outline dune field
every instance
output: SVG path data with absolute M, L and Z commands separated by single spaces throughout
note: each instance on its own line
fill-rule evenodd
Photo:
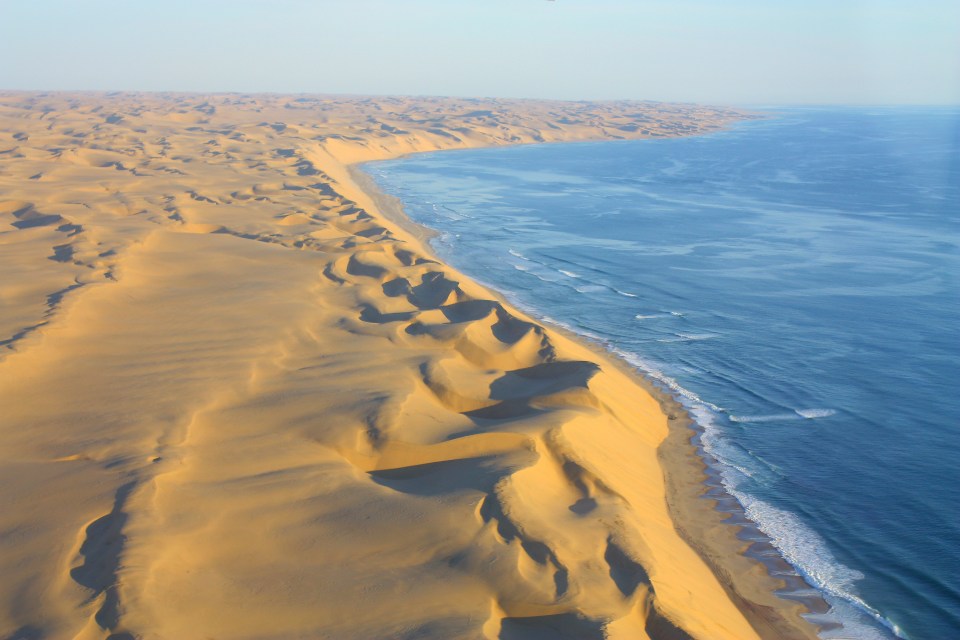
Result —
M 744 545 L 697 494 L 701 477 L 680 411 L 598 350 L 533 321 L 437 260 L 388 197 L 376 193 L 351 164 L 421 151 L 527 143 L 688 135 L 716 130 L 743 116 L 729 109 L 641 102 L 585 103 L 493 100 L 252 95 L 0 93 L 0 628 L 0 637 L 19 640 L 295 638 L 678 639 L 815 638 L 815 628 L 798 617 L 802 606 L 774 597 L 777 581 L 736 550 Z

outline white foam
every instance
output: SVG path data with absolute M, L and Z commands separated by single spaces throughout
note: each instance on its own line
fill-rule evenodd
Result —
M 428 200 L 424 200 L 424 204 L 429 206 L 435 218 L 444 218 L 448 220 L 457 220 L 470 219 L 473 217 L 468 214 L 462 212 L 441 203 L 436 203 Z
M 622 214 L 622 210 L 613 210 L 611 211 L 601 212 L 589 214 L 589 217 L 596 219 L 605 217 L 618 215 Z
M 812 408 L 814 409 L 801 409 L 795 410 L 796 414 L 806 419 L 813 419 L 833 416 L 837 413 L 836 410 L 830 409 Z
M 512 249 L 508 249 L 508 253 L 513 256 L 523 260 L 529 261 L 531 260 L 521 253 Z
M 710 408 L 718 413 L 725 412 L 723 408 L 702 399 L 695 393 L 683 387 L 674 379 L 666 374 L 651 362 L 635 354 L 620 350 L 607 343 L 608 348 L 634 366 L 681 397 L 694 404 L 687 407 L 694 412 L 698 406 Z
M 728 455 L 732 451 L 727 451 L 727 455 L 720 454 L 719 457 L 716 453 L 723 450 L 722 446 L 715 443 L 713 448 L 715 457 L 723 459 L 723 465 L 724 464 L 748 478 L 753 478 L 754 474 L 751 470 L 744 466 L 731 461 L 733 456 Z
M 770 415 L 744 416 L 740 416 L 731 414 L 728 416 L 731 421 L 737 423 L 758 423 L 782 421 L 793 420 L 799 420 L 803 417 L 795 413 L 790 414 L 774 414 Z
M 687 163 L 681 161 L 670 159 L 671 165 L 670 167 L 663 168 L 659 171 L 663 174 L 672 177 L 684 172 L 687 168 Z
M 832 416 L 836 414 L 836 410 L 830 409 L 797 409 L 792 413 L 761 415 L 746 415 L 742 416 L 729 414 L 730 421 L 737 423 L 758 423 L 795 420 L 814 419 L 828 417 Z
M 720 334 L 698 334 L 676 333 L 671 337 L 658 339 L 657 341 L 662 343 L 679 342 L 688 342 L 708 340 L 718 337 Z
M 685 340 L 694 341 L 707 340 L 715 338 L 719 336 L 719 334 L 697 334 L 677 333 L 676 336 Z
M 902 632 L 896 626 L 854 593 L 853 585 L 865 577 L 862 573 L 843 564 L 833 556 L 822 537 L 793 514 L 742 492 L 731 491 L 744 508 L 747 517 L 758 525 L 760 529 L 770 537 L 772 543 L 786 560 L 792 565 L 812 584 L 825 593 L 831 595 L 852 606 L 855 610 L 844 613 L 842 603 L 830 602 L 834 609 L 833 613 L 839 617 L 844 627 L 840 635 L 828 636 L 832 638 L 885 639 L 884 635 L 868 626 L 856 622 L 857 614 L 865 614 L 900 637 Z
M 661 318 L 670 317 L 666 314 L 647 314 L 649 315 L 641 314 L 637 314 L 633 317 L 638 320 L 643 320 Z
M 662 384 L 679 397 L 699 426 L 703 429 L 700 442 L 705 451 L 717 461 L 722 485 L 742 506 L 747 517 L 767 535 L 778 552 L 827 598 L 832 608 L 824 617 L 843 626 L 824 638 L 832 640 L 889 640 L 886 635 L 866 621 L 871 619 L 889 630 L 897 637 L 903 637 L 899 629 L 855 594 L 853 586 L 863 574 L 839 562 L 828 549 L 825 540 L 793 514 L 736 489 L 746 478 L 756 478 L 758 469 L 753 468 L 762 460 L 723 438 L 715 419 L 718 414 L 727 413 L 723 408 L 708 402 L 684 387 L 651 362 L 634 354 L 612 349 L 651 378 Z M 754 416 L 759 419 L 822 417 L 836 413 L 830 409 L 806 409 L 776 416 Z
M 617 293 L 623 296 L 633 298 L 639 297 L 635 294 L 631 293 L 619 290 L 620 289 L 614 289 Z
M 825 640 L 890 640 L 890 632 L 897 638 L 905 638 L 904 632 L 896 625 L 872 609 L 865 612 L 858 607 L 844 600 L 827 595 L 826 599 L 831 607 L 830 611 L 822 616 L 806 616 L 815 621 L 820 618 L 827 622 L 840 622 L 842 627 L 828 631 L 821 632 L 819 636 Z M 871 624 L 870 619 L 885 627 L 889 632 L 879 629 L 875 624 Z
M 606 287 L 598 285 L 587 285 L 581 286 L 575 288 L 576 291 L 580 293 L 590 293 L 594 292 L 605 291 Z
M 811 182 L 803 180 L 793 171 L 783 170 L 778 170 L 775 176 L 769 181 L 777 183 L 792 184 L 798 185 L 803 184 L 812 184 Z
M 566 270 L 560 269 L 557 270 L 562 274 L 571 278 L 579 278 L 582 277 L 578 274 Z
M 534 277 L 543 282 L 554 282 L 553 280 L 544 277 L 538 274 L 531 270 L 526 265 L 514 264 L 513 267 L 517 270 L 530 276 Z
M 816 586 L 829 593 L 846 598 L 854 597 L 849 592 L 854 583 L 862 579 L 863 574 L 840 563 L 833 555 L 822 538 L 795 515 L 747 494 L 741 493 L 737 497 L 743 506 L 747 516 L 753 521 L 771 538 L 771 542 L 789 562 L 803 571 Z

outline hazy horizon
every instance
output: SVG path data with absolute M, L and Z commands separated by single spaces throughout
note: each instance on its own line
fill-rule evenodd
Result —
M 812 103 L 789 102 L 760 104 L 727 102 L 722 101 L 638 98 L 561 98 L 495 95 L 410 94 L 394 93 L 355 93 L 320 91 L 216 91 L 161 89 L 92 89 L 79 88 L 47 89 L 8 89 L 0 87 L 0 93 L 59 94 L 100 94 L 109 95 L 126 94 L 216 96 L 310 96 L 354 98 L 424 98 L 480 100 L 522 100 L 596 103 L 611 102 L 639 102 L 689 104 L 708 106 L 763 110 L 784 109 L 904 108 L 931 109 L 960 109 L 960 99 L 954 103 L 885 103 L 873 102 L 853 103 Z
M 358 0 L 350 2 L 290 0 L 192 3 L 180 0 L 161 3 L 53 0 L 41 3 L 5 4 L 0 11 L 9 33 L 0 44 L 0 90 L 59 91 L 119 91 L 488 97 L 575 100 L 655 100 L 755 106 L 854 105 L 960 105 L 960 4 L 934 0 L 911 3 L 810 1 L 801 6 L 771 5 L 760 0 L 735 0 L 722 6 L 702 0 L 639 3 L 622 0 L 547 0 L 468 2 Z

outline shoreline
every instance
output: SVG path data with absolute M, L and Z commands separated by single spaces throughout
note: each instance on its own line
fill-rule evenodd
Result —
M 434 259 L 425 239 L 350 169 L 358 163 L 441 149 L 691 134 L 715 130 L 746 115 L 729 109 L 667 104 L 237 95 L 16 93 L 0 93 L 0 183 L 8 198 L 0 201 L 6 305 L 1 315 L 0 394 L 16 399 L 0 428 L 0 472 L 13 508 L 0 515 L 0 530 L 23 531 L 0 546 L 0 635 L 196 637 L 264 636 L 507 638 L 543 637 L 744 640 L 775 634 L 757 610 L 737 602 L 717 571 L 678 532 L 661 451 L 683 414 L 664 409 L 665 397 L 605 350 L 559 328 L 547 328 L 473 280 Z M 758 588 L 755 601 L 786 617 L 784 603 Z M 785 637 L 814 638 L 813 626 L 797 618 Z
M 754 522 L 748 519 L 741 505 L 722 485 L 716 467 L 719 463 L 699 443 L 703 431 L 679 398 L 647 374 L 601 343 L 566 327 L 537 317 L 535 321 L 587 347 L 631 378 L 642 389 L 656 399 L 668 419 L 669 435 L 658 451 L 669 491 L 668 501 L 678 532 L 714 570 L 725 590 L 762 636 L 781 639 L 806 638 L 785 615 L 800 619 L 825 613 L 830 607 L 819 594 L 811 594 L 812 586 L 784 559 Z M 372 175 L 363 169 L 366 161 L 348 166 L 351 177 L 376 203 L 382 215 L 408 232 L 432 251 L 431 241 L 441 232 L 414 221 L 406 212 L 401 199 L 382 190 Z M 807 619 L 817 630 L 813 638 L 840 626 Z M 513 305 L 504 295 L 490 285 L 482 284 L 502 304 Z

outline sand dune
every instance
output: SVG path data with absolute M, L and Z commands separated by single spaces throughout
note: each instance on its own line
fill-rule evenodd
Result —
M 679 135 L 714 130 L 739 116 L 731 111 L 683 105 L 291 96 L 0 93 L 0 393 L 0 576 L 0 638 L 171 638 L 618 638 L 633 639 L 815 637 L 793 607 L 769 593 L 777 584 L 748 559 L 710 558 L 680 535 L 668 504 L 661 447 L 671 430 L 660 400 L 600 353 L 542 327 L 434 258 L 349 165 L 418 151 L 521 143 Z M 756 575 L 717 578 L 720 565 Z

